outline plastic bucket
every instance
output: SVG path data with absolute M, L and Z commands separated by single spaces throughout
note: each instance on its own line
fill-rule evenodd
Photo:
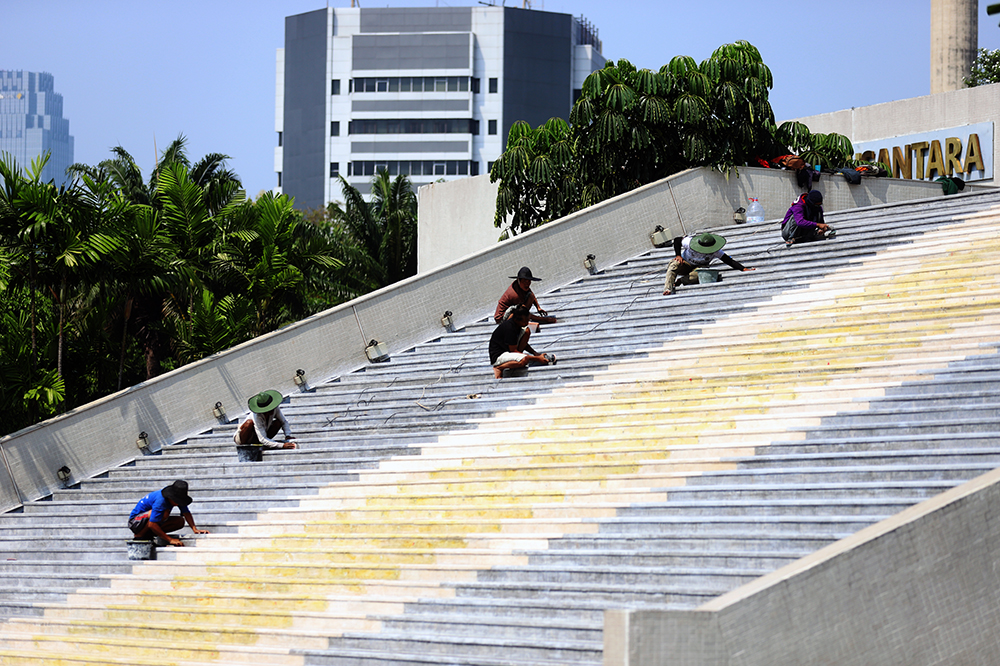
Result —
M 720 277 L 720 271 L 713 269 L 696 269 L 699 284 L 713 283 L 718 282 Z
M 156 560 L 156 548 L 155 543 L 151 540 L 131 540 L 127 542 L 128 550 L 128 560 Z
M 258 462 L 262 461 L 262 447 L 258 445 L 237 445 L 238 462 Z

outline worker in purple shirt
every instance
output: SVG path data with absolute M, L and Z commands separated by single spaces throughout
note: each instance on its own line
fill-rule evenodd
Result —
M 136 540 L 146 540 L 160 537 L 170 545 L 179 546 L 185 545 L 181 539 L 171 537 L 167 532 L 173 532 L 183 528 L 186 521 L 195 534 L 208 534 L 208 531 L 199 529 L 187 507 L 193 501 L 188 493 L 188 482 L 181 480 L 177 480 L 161 490 L 150 492 L 138 502 L 130 515 L 128 524 Z M 179 508 L 181 516 L 169 516 L 174 506 Z
M 816 189 L 803 194 L 790 206 L 781 224 L 782 229 L 781 233 L 788 246 L 798 243 L 809 242 L 833 238 L 837 231 L 825 223 L 823 212 L 823 194 Z

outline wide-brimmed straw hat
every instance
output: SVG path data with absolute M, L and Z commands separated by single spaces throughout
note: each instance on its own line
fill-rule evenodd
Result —
M 283 398 L 281 393 L 275 390 L 266 390 L 252 397 L 248 401 L 248 406 L 251 412 L 258 413 L 265 413 L 270 411 L 277 407 L 282 402 Z
M 710 233 L 704 233 L 692 238 L 690 244 L 690 248 L 695 251 L 704 254 L 711 254 L 722 249 L 726 243 L 726 239 L 718 235 Z

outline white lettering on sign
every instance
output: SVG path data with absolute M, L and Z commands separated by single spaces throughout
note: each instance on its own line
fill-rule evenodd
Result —
M 970 182 L 993 178 L 993 122 L 985 122 L 953 128 L 871 141 L 854 143 L 855 159 L 881 162 L 889 167 L 891 176 L 904 179 L 933 180 L 942 176 L 954 176 Z

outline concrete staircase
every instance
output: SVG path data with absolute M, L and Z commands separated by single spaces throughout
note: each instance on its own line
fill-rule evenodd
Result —
M 558 365 L 531 369 L 526 378 L 493 379 L 485 356 L 492 323 L 484 321 L 303 393 L 284 406 L 303 448 L 266 454 L 263 463 L 237 463 L 229 425 L 0 517 L 0 664 L 429 664 L 508 665 L 601 663 L 603 610 L 628 607 L 689 609 L 999 465 L 1000 281 L 988 263 L 1000 248 L 1000 194 L 973 194 L 829 215 L 841 234 L 834 241 L 784 248 L 774 222 L 722 229 L 729 253 L 757 271 L 725 274 L 722 283 L 684 286 L 673 297 L 660 296 L 669 249 L 655 250 L 539 297 L 562 320 L 532 337 L 535 348 L 557 353 Z M 138 497 L 179 477 L 189 480 L 198 524 L 213 531 L 182 549 L 160 548 L 158 561 L 137 563 L 125 559 L 125 517 Z

